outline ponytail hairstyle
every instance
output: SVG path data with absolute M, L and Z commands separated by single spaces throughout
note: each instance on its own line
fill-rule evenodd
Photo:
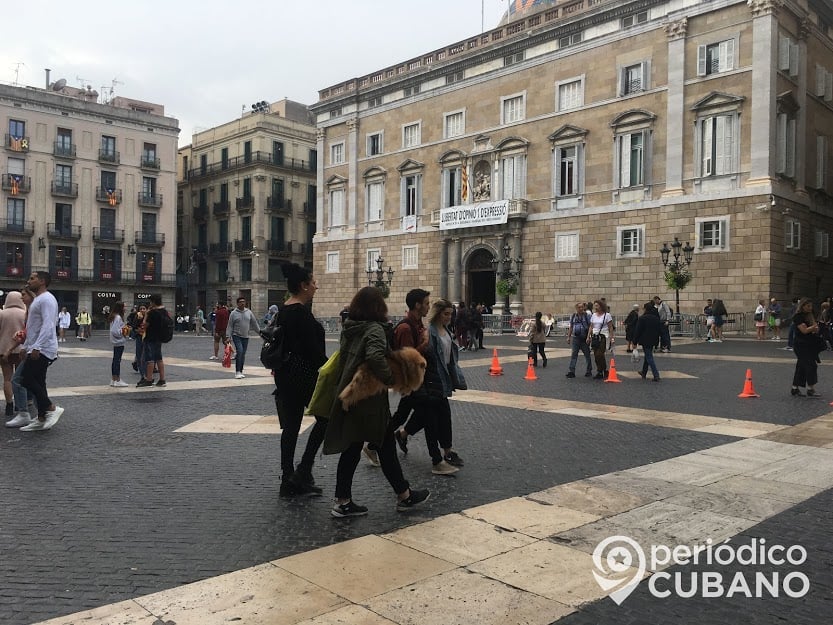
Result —
M 539 333 L 543 331 L 544 327 L 542 321 L 542 314 L 540 311 L 535 313 L 535 322 L 536 332 Z

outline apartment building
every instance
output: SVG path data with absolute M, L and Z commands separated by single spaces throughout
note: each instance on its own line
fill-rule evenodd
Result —
M 175 163 L 179 121 L 164 115 L 164 106 L 117 96 L 103 104 L 98 102 L 99 95 L 90 88 L 80 89 L 66 86 L 66 81 L 47 82 L 44 88 L 0 85 L 0 113 L 5 127 L 0 191 L 7 211 L 0 222 L 0 290 L 19 289 L 32 270 L 46 270 L 52 274 L 51 292 L 73 315 L 83 307 L 93 314 L 95 325 L 104 324 L 105 308 L 122 299 L 128 306 L 145 300 L 155 292 L 172 305 L 175 286 L 174 241 L 165 238 L 175 231 Z
M 394 312 L 415 285 L 455 301 L 504 303 L 496 288 L 509 270 L 521 273 L 509 306 L 514 313 L 569 312 L 576 301 L 604 296 L 620 314 L 656 294 L 671 301 L 660 250 L 675 239 L 691 246 L 691 282 L 680 292 L 681 312 L 700 312 L 707 297 L 724 299 L 730 311 L 752 310 L 760 297 L 825 296 L 833 291 L 828 239 L 833 226 L 830 138 L 833 122 L 833 7 L 822 0 L 561 0 L 557 2 L 520 2 L 499 27 L 322 90 L 313 110 L 319 130 L 318 211 L 314 266 L 321 288 L 315 300 L 320 314 L 334 314 L 370 277 L 379 255 L 394 272 L 390 298 Z
M 261 102 L 254 105 L 238 119 L 194 134 L 192 143 L 179 150 L 178 175 L 180 211 L 180 265 L 187 269 L 180 300 L 184 308 L 193 312 L 198 305 L 208 310 L 219 301 L 231 304 L 240 296 L 245 297 L 257 315 L 262 316 L 270 305 L 283 303 L 286 288 L 281 266 L 290 262 L 312 266 L 312 241 L 316 226 L 315 204 L 317 195 L 316 178 L 317 161 L 316 132 L 307 106 L 287 99 L 273 103 Z

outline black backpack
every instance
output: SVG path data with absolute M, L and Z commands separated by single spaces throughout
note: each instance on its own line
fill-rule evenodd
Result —
M 285 334 L 283 326 L 277 324 L 278 315 L 275 315 L 271 324 L 260 331 L 260 334 L 264 341 L 260 355 L 261 362 L 265 368 L 275 371 L 279 370 L 287 360 L 289 355 L 284 353 L 284 338 Z
M 175 329 L 174 321 L 166 310 L 164 312 L 164 316 L 162 320 L 162 326 L 161 343 L 169 343 L 172 339 L 174 335 L 174 327 Z

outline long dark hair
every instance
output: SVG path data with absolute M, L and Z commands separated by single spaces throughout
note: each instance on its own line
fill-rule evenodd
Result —
M 349 313 L 348 318 L 355 321 L 378 321 L 383 322 L 387 321 L 387 306 L 381 291 L 377 288 L 372 286 L 366 286 L 359 290 L 353 298 L 348 309 Z
M 112 323 L 117 315 L 118 315 L 124 318 L 124 313 L 125 305 L 123 301 L 120 301 L 115 303 L 111 309 L 110 313 L 108 317 L 108 323 Z
M 540 312 L 536 312 L 535 315 L 535 322 L 536 332 L 539 333 L 543 331 L 544 327 L 542 321 L 542 313 Z
M 282 271 L 287 283 L 287 290 L 293 295 L 297 295 L 300 291 L 304 283 L 308 283 L 312 278 L 312 271 L 295 263 L 282 265 Z

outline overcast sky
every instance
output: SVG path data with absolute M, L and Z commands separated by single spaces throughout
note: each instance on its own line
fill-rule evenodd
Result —
M 133 3 L 93 0 L 79 0 L 63 5 L 52 0 L 29 0 L 15 4 L 0 40 L 0 82 L 12 84 L 24 85 L 45 86 L 44 68 L 51 68 L 51 82 L 64 77 L 71 86 L 91 85 L 97 92 L 109 91 L 116 79 L 115 94 L 165 105 L 166 114 L 180 120 L 180 145 L 190 144 L 192 133 L 234 119 L 241 114 L 241 107 L 260 100 L 277 101 L 285 97 L 308 104 L 316 103 L 318 90 L 450 44 L 481 32 L 482 6 L 486 31 L 499 23 L 507 8 L 507 0 L 327 0 L 230 2 L 226 0 L 145 0 Z

